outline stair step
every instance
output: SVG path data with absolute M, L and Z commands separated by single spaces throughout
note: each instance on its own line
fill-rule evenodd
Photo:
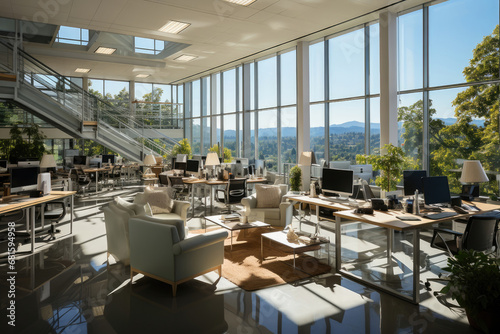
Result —
M 93 127 L 97 126 L 97 121 L 83 121 L 83 126 L 95 126 Z

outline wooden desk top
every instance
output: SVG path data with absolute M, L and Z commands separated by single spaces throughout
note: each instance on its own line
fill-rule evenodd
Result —
M 194 178 L 186 177 L 184 179 L 183 177 L 183 182 L 187 184 L 199 184 L 203 183 L 209 185 L 221 185 L 226 184 L 229 182 L 226 180 L 222 181 L 218 180 L 210 180 Z M 247 179 L 247 183 L 260 183 L 267 182 L 267 178 L 257 178 L 253 179 Z
M 343 210 L 341 211 L 353 209 L 352 208 L 352 207 L 339 203 L 329 201 L 320 199 L 321 198 L 314 198 L 307 196 L 295 195 L 289 196 L 291 195 L 285 195 L 288 200 L 300 202 L 308 204 L 316 205 L 322 207 L 324 207 L 336 210 Z
M 22 209 L 52 201 L 60 199 L 76 194 L 76 191 L 52 191 L 49 195 L 41 197 L 33 198 L 23 198 L 18 200 L 14 200 L 10 202 L 0 204 L 0 214 L 2 214 Z
M 455 216 L 438 219 L 428 219 L 421 216 L 423 215 L 418 216 L 407 213 L 403 213 L 399 210 L 392 210 L 384 212 L 375 210 L 373 215 L 365 214 L 360 214 L 354 213 L 354 210 L 349 210 L 334 212 L 332 215 L 351 220 L 354 220 L 396 230 L 402 231 L 426 227 L 433 224 L 443 222 L 452 219 L 468 218 L 471 215 L 485 213 L 493 210 L 500 209 L 500 207 L 496 205 L 479 202 L 466 202 L 470 205 L 474 205 L 479 208 L 480 211 L 472 211 L 467 214 L 456 214 Z M 398 219 L 396 216 L 412 216 L 417 217 L 421 220 L 411 221 Z M 456 212 L 450 208 L 447 208 L 442 211 L 445 212 Z
M 103 167 L 99 168 L 92 168 L 84 169 L 82 170 L 86 173 L 90 173 L 104 171 L 111 171 L 111 168 L 107 167 Z

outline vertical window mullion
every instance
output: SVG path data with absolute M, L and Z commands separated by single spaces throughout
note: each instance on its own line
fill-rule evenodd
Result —
M 429 140 L 429 90 L 428 92 L 429 84 L 429 7 L 424 5 L 423 10 L 423 120 L 422 157 L 422 165 L 423 169 L 430 171 L 430 163 Z
M 365 154 L 370 154 L 370 127 L 371 123 L 370 118 L 370 101 L 369 97 L 370 93 L 370 26 L 367 24 L 365 24 L 364 31 L 365 40 L 364 42 L 365 50 L 364 54 L 365 70 Z
M 330 64 L 329 57 L 329 40 L 325 38 L 324 45 L 324 91 L 325 101 L 328 101 L 330 99 L 329 88 L 329 79 L 330 81 L 329 72 L 329 68 Z M 330 133 L 329 129 L 330 125 L 330 118 L 329 116 L 330 112 L 329 103 L 325 102 L 324 105 L 325 133 L 324 132 L 325 161 L 330 161 L 330 150 L 329 139 Z

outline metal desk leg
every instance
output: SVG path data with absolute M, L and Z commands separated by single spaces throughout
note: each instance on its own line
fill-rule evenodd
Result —
M 316 212 L 317 224 L 316 222 L 314 237 L 318 237 L 320 234 L 320 220 L 319 211 L 319 207 L 320 206 L 316 205 Z
M 299 231 L 301 231 L 302 217 L 303 217 L 302 212 L 302 202 L 299 202 Z
M 386 232 L 387 234 L 387 264 L 391 264 L 392 260 L 393 246 L 394 230 L 388 228 Z
M 335 257 L 336 272 L 340 271 L 341 267 L 341 218 L 338 216 L 336 216 L 335 225 Z
M 70 234 L 72 234 L 73 227 L 74 213 L 74 195 L 71 195 L 70 198 Z
M 27 209 L 30 211 L 28 213 L 30 218 L 31 232 L 30 230 L 31 236 L 31 251 L 33 254 L 35 247 L 34 249 L 35 239 L 35 207 L 33 206 Z
M 419 295 L 420 289 L 420 243 L 419 230 L 415 229 L 413 232 L 413 270 L 413 302 L 418 304 L 420 300 L 420 293 Z
M 191 202 L 192 210 L 192 214 L 191 218 L 194 218 L 194 192 L 195 186 L 192 182 L 191 187 Z

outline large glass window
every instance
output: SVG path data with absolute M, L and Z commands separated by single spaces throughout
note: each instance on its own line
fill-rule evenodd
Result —
M 259 159 L 263 159 L 266 160 L 266 165 L 269 171 L 278 171 L 277 142 L 277 112 L 275 108 L 270 110 L 266 110 L 260 111 L 258 117 L 259 121 L 258 134 L 258 143 Z
M 224 118 L 224 136 L 223 140 L 224 144 L 224 147 L 230 149 L 231 151 L 232 156 L 237 156 L 236 145 L 237 144 L 236 139 L 236 114 L 231 114 L 229 115 L 225 115 Z
M 398 56 L 399 74 L 398 78 L 399 90 L 403 91 L 411 89 L 421 88 L 423 84 L 423 10 L 419 9 L 410 12 L 398 17 Z
M 330 124 L 329 128 L 330 132 L 329 142 L 330 152 L 330 160 L 334 161 L 339 160 L 344 161 L 346 160 L 355 163 L 357 154 L 365 154 L 365 99 L 358 100 L 346 101 L 342 102 L 330 103 Z
M 280 105 L 284 106 L 289 105 L 296 104 L 296 95 L 297 91 L 296 80 L 296 51 L 294 50 L 289 52 L 281 54 L 280 57 L 280 87 L 281 91 L 280 98 Z
M 277 68 L 276 57 L 273 57 L 257 62 L 258 74 L 258 105 L 259 109 L 273 107 L 277 106 Z
M 89 30 L 87 29 L 78 28 L 65 26 L 60 26 L 58 33 L 56 37 L 55 42 L 62 43 L 80 45 L 87 45 L 89 41 Z
M 223 73 L 223 112 L 227 113 L 236 112 L 236 92 L 237 88 L 236 83 L 236 72 L 235 68 L 230 70 Z
M 330 59 L 329 64 L 329 99 L 334 99 L 357 96 L 363 95 L 365 91 L 365 75 L 364 71 L 365 67 L 365 54 L 364 27 L 335 37 L 329 40 L 329 55 Z
M 296 153 L 297 143 L 297 112 L 295 107 L 291 107 L 287 108 L 282 108 L 281 111 L 281 163 L 296 163 L 297 151 Z
M 309 76 L 310 98 L 310 102 L 321 101 L 325 99 L 325 72 L 324 41 L 323 41 L 309 45 Z
M 326 158 L 325 151 L 325 104 L 315 104 L 310 106 L 310 144 L 311 148 L 315 153 L 317 159 Z

